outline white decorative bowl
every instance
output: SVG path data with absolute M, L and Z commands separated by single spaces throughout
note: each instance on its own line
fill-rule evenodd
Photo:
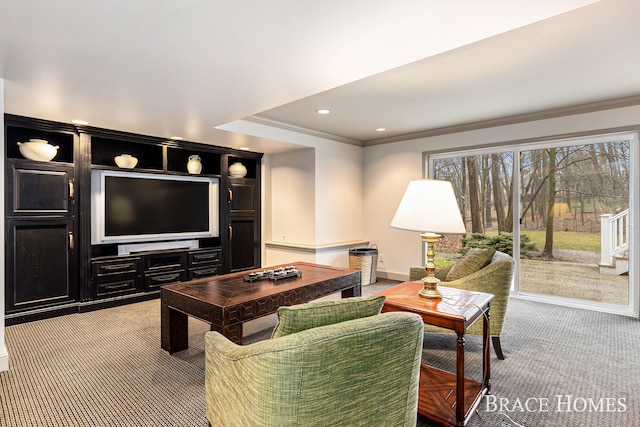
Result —
M 132 169 L 137 165 L 138 161 L 138 159 L 129 154 L 122 154 L 120 155 L 115 157 L 114 160 L 117 166 L 121 168 L 128 169 Z
M 51 161 L 57 154 L 59 147 L 48 144 L 48 141 L 39 139 L 31 139 L 27 142 L 18 142 L 19 150 L 24 157 L 30 160 L 45 162 Z
M 241 163 L 240 162 L 236 162 L 229 166 L 229 175 L 232 177 L 241 178 L 247 175 L 247 168 Z

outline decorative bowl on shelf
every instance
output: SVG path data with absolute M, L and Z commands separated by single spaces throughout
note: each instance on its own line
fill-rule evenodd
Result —
M 31 139 L 27 142 L 17 142 L 21 154 L 26 158 L 30 160 L 45 162 L 51 161 L 57 154 L 59 146 L 54 146 L 49 144 L 48 141 L 40 139 Z
M 121 168 L 128 169 L 132 169 L 136 166 L 138 162 L 137 158 L 129 154 L 122 154 L 120 155 L 115 157 L 114 160 L 117 166 Z
M 247 168 L 241 163 L 240 162 L 236 162 L 229 166 L 229 175 L 232 177 L 241 178 L 247 175 Z

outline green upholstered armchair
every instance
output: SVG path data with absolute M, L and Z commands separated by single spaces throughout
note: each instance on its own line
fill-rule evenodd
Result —
M 496 251 L 488 265 L 479 270 L 459 279 L 447 282 L 446 278 L 452 266 L 440 270 L 436 269 L 435 276 L 441 280 L 440 285 L 448 287 L 493 294 L 494 298 L 491 303 L 490 318 L 490 333 L 495 353 L 499 359 L 505 359 L 501 346 L 500 337 L 504 324 L 514 267 L 514 260 L 508 254 Z M 409 281 L 419 280 L 425 276 L 425 267 L 410 267 Z M 482 322 L 476 321 L 466 332 L 475 335 L 482 335 Z M 430 326 L 425 326 L 426 332 L 436 332 L 449 333 L 452 331 Z
M 243 346 L 236 345 L 217 332 L 207 332 L 205 347 L 205 389 L 207 418 L 211 426 L 236 426 L 240 427 L 285 426 L 416 426 L 418 386 L 423 334 L 423 322 L 419 316 L 408 313 L 385 313 L 312 328 Z

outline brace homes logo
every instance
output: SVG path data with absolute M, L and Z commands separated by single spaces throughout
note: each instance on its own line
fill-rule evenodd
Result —
M 576 396 L 567 394 L 565 395 L 556 395 L 553 397 L 531 397 L 524 399 L 518 398 L 514 399 L 502 398 L 492 395 L 485 395 L 485 412 L 490 413 L 501 414 L 505 416 L 516 426 L 523 426 L 512 419 L 511 416 L 520 413 L 582 413 L 589 412 L 612 413 L 627 412 L 627 402 L 625 397 L 605 397 L 597 398 Z

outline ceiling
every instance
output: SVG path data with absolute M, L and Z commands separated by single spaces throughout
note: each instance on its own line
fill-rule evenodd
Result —
M 197 0 L 115 1 L 81 0 L 0 0 L 0 77 L 4 79 L 5 112 L 65 122 L 80 118 L 94 126 L 169 138 L 177 135 L 187 140 L 269 153 L 291 150 L 297 146 L 269 138 L 222 130 L 227 124 L 247 119 L 326 135 L 330 138 L 363 146 L 418 135 L 432 130 L 640 95 L 640 3 L 635 0 L 461 0 L 454 2 L 419 0 L 333 0 L 211 1 Z M 318 107 L 332 110 L 329 115 L 317 115 Z

